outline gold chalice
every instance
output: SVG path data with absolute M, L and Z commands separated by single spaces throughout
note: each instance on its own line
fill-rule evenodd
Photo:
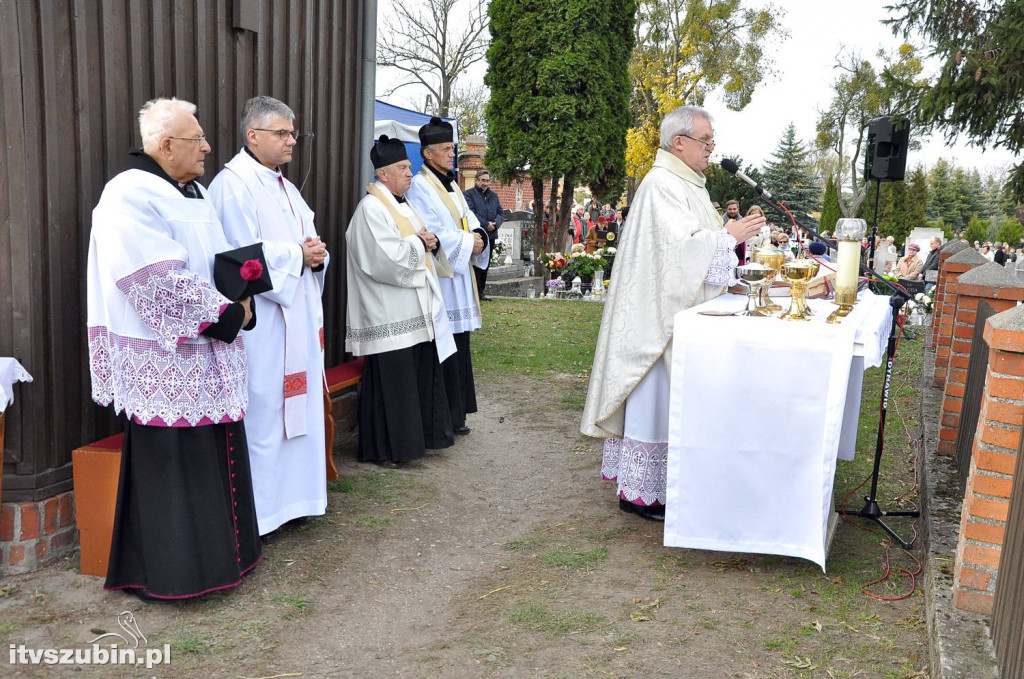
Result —
M 795 259 L 783 264 L 781 272 L 783 278 L 791 283 L 791 305 L 789 310 L 780 317 L 789 320 L 809 320 L 813 313 L 807 306 L 806 301 L 807 283 L 817 275 L 820 265 L 816 260 L 808 259 Z
M 774 276 L 775 271 L 772 267 L 757 263 L 750 263 L 736 267 L 735 274 L 740 284 L 748 288 L 748 298 L 745 310 L 736 314 L 743 316 L 769 316 L 770 312 L 765 309 L 759 308 L 757 302 L 758 294 L 765 284 L 770 282 Z
M 785 260 L 785 253 L 770 244 L 754 249 L 752 258 L 755 263 L 762 264 L 772 268 L 773 272 L 768 281 L 759 288 L 759 299 L 758 308 L 770 312 L 782 311 L 782 307 L 771 300 L 769 292 L 772 283 L 780 271 Z

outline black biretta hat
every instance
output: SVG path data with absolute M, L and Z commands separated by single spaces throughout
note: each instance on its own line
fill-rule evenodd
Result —
M 233 301 L 270 291 L 273 287 L 261 242 L 240 248 L 216 254 L 214 265 L 214 281 L 217 288 L 224 296 Z
M 454 130 L 451 124 L 436 116 L 431 118 L 429 122 L 420 128 L 419 133 L 420 143 L 424 146 L 432 144 L 450 143 L 454 141 Z
M 398 139 L 390 138 L 386 135 L 381 135 L 370 151 L 370 158 L 375 170 L 404 160 L 408 160 L 408 155 L 404 143 Z

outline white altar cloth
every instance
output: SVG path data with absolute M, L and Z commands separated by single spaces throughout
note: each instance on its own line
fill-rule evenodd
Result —
M 817 316 L 806 322 L 783 321 L 777 318 L 705 316 L 700 311 L 742 309 L 746 298 L 728 294 L 676 315 L 671 375 L 668 481 L 664 541 L 665 546 L 786 555 L 813 560 L 824 569 L 835 466 L 843 440 L 849 447 L 847 460 L 853 457 L 863 368 L 882 364 L 892 316 L 888 298 L 863 291 L 851 314 L 838 326 L 824 322 L 835 306 L 827 300 L 807 300 Z
M 12 387 L 15 382 L 31 382 L 32 378 L 19 362 L 13 358 L 9 357 L 0 357 L 0 413 L 3 413 L 9 405 L 13 404 L 14 396 Z

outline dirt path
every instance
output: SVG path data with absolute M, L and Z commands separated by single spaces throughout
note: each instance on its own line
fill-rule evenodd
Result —
M 331 491 L 328 515 L 286 533 L 266 546 L 264 562 L 233 592 L 183 604 L 146 605 L 125 594 L 103 592 L 98 579 L 78 575 L 72 563 L 27 576 L 5 579 L 0 595 L 0 640 L 33 648 L 79 647 L 103 631 L 117 631 L 116 615 L 132 610 L 151 648 L 172 643 L 172 664 L 149 671 L 123 668 L 31 668 L 0 661 L 0 676 L 321 677 L 925 677 L 927 650 L 921 597 L 885 604 L 856 593 L 859 583 L 875 578 L 882 553 L 874 539 L 842 526 L 825 575 L 812 563 L 787 558 L 661 548 L 661 527 L 618 512 L 613 489 L 599 481 L 600 444 L 577 436 L 578 412 L 563 409 L 560 385 L 526 378 L 490 380 L 478 385 L 482 412 L 469 418 L 473 434 L 406 470 L 383 471 L 342 458 L 343 482 Z

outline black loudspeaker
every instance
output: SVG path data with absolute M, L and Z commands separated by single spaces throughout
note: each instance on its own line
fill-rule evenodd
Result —
M 907 153 L 909 143 L 910 125 L 908 119 L 898 116 L 887 116 L 870 120 L 868 125 L 867 147 L 865 157 L 864 180 L 868 181 L 891 182 L 904 180 L 906 167 Z

